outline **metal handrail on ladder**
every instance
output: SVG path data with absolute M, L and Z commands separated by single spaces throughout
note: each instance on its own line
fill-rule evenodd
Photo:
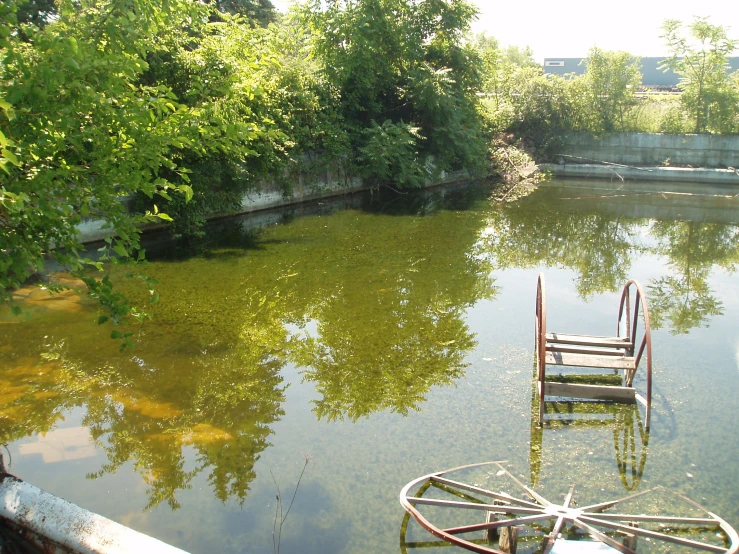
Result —
M 623 288 L 618 315 L 617 336 L 613 338 L 582 335 L 567 335 L 567 341 L 557 339 L 559 334 L 553 333 L 547 336 L 546 293 L 543 274 L 540 274 L 537 283 L 535 329 L 535 352 L 537 375 L 537 387 L 540 401 L 539 410 L 539 424 L 544 422 L 544 406 L 547 384 L 546 378 L 547 352 L 551 353 L 550 362 L 559 365 L 581 365 L 588 367 L 624 369 L 623 387 L 619 390 L 631 389 L 629 395 L 646 407 L 645 427 L 649 428 L 650 420 L 652 385 L 652 362 L 651 333 L 648 304 L 642 288 L 636 280 L 629 280 Z M 646 372 L 646 398 L 637 393 L 633 386 L 634 376 L 645 353 L 647 365 Z M 586 386 L 587 393 L 603 393 L 597 397 L 607 394 L 608 386 L 596 386 Z M 636 342 L 640 312 L 644 323 L 644 332 L 637 351 Z M 554 355 L 566 353 L 579 353 L 576 361 L 557 360 Z M 609 359 L 616 361 L 602 366 L 603 354 L 612 355 Z M 574 398 L 584 389 L 570 388 Z M 632 305 L 632 287 L 636 291 Z M 566 342 L 564 348 L 556 344 Z

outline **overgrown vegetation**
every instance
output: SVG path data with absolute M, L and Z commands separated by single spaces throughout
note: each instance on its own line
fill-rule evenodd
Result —
M 285 15 L 277 14 L 269 0 L 217 0 L 209 4 L 181 0 L 8 0 L 0 5 L 0 293 L 3 302 L 51 256 L 87 285 L 114 321 L 143 316 L 88 269 L 146 258 L 138 240 L 142 224 L 167 221 L 178 236 L 199 236 L 206 216 L 235 211 L 247 191 L 266 182 L 278 183 L 287 194 L 297 179 L 326 174 L 328 166 L 346 180 L 359 175 L 373 186 L 419 187 L 444 171 L 465 168 L 481 176 L 500 164 L 515 176 L 519 164 L 508 165 L 512 145 L 537 156 L 554 148 L 567 131 L 692 130 L 703 132 L 737 132 L 738 77 L 727 75 L 724 65 L 736 43 L 727 38 L 725 30 L 700 19 L 688 27 L 699 46 L 682 37 L 679 23 L 667 21 L 664 35 L 674 54 L 664 63 L 682 75 L 684 94 L 670 104 L 638 98 L 638 59 L 626 54 L 591 49 L 584 77 L 546 77 L 527 48 L 501 47 L 492 37 L 468 37 L 476 9 L 465 0 L 432 1 L 390 0 L 307 0 Z M 105 243 L 96 260 L 83 253 L 77 227 L 86 217 L 104 222 Z M 124 205 L 133 203 L 138 210 L 131 214 Z
M 665 21 L 663 37 L 671 53 L 662 64 L 663 70 L 671 69 L 680 76 L 679 94 L 654 94 L 641 90 L 639 59 L 624 52 L 610 52 L 594 47 L 583 61 L 586 70 L 583 75 L 544 75 L 539 67 L 517 57 L 512 57 L 499 48 L 496 41 L 487 37 L 477 37 L 470 42 L 477 50 L 484 64 L 483 81 L 484 102 L 494 129 L 501 132 L 512 132 L 541 153 L 555 150 L 563 135 L 568 132 L 588 132 L 598 134 L 615 132 L 716 133 L 728 134 L 739 133 L 739 72 L 729 73 L 728 58 L 737 47 L 737 41 L 729 38 L 726 29 L 697 17 L 692 23 L 685 25 L 675 20 Z

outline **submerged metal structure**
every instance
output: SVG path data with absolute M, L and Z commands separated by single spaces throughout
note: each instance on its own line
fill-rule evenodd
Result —
M 412 518 L 433 535 L 445 542 L 481 554 L 515 554 L 517 543 L 525 538 L 528 544 L 534 543 L 541 554 L 606 554 L 610 553 L 637 554 L 640 539 L 652 547 L 676 545 L 717 554 L 737 554 L 739 550 L 739 535 L 727 522 L 689 499 L 677 496 L 685 503 L 702 512 L 704 517 L 618 513 L 611 510 L 623 503 L 662 489 L 658 487 L 622 498 L 579 507 L 574 506 L 574 484 L 561 504 L 553 503 L 522 483 L 505 468 L 501 460 L 463 466 L 426 475 L 409 482 L 400 492 L 400 503 Z M 490 465 L 499 470 L 496 475 L 509 477 L 526 498 L 502 491 L 498 492 L 451 478 L 449 474 Z M 465 515 L 478 521 L 459 525 Z M 691 533 L 699 533 L 701 541 L 689 537 Z M 433 514 L 421 512 L 433 507 Z M 424 548 L 435 543 L 423 543 Z
M 645 427 L 649 430 L 652 395 L 652 354 L 650 321 L 647 300 L 639 283 L 633 279 L 627 282 L 622 292 L 617 321 L 617 335 L 611 337 L 548 332 L 544 275 L 540 274 L 538 278 L 536 298 L 535 341 L 535 351 L 537 374 L 537 388 L 539 399 L 539 424 L 543 425 L 545 416 L 545 405 L 547 397 L 561 397 L 633 403 L 637 401 L 646 407 Z M 623 372 L 621 382 L 617 384 L 595 384 L 578 379 L 559 378 L 555 380 L 547 378 L 547 365 L 597 368 Z M 638 393 L 633 383 L 638 368 L 643 357 L 646 357 L 646 391 L 644 396 Z M 644 325 L 640 333 L 640 320 Z

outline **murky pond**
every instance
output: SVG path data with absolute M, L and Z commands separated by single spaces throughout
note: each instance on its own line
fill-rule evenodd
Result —
M 431 471 L 487 460 L 507 460 L 512 472 L 556 500 L 574 483 L 584 497 L 612 498 L 658 485 L 686 494 L 739 527 L 739 281 L 739 199 L 733 189 L 692 186 L 553 181 L 517 203 L 493 206 L 480 186 L 431 191 L 377 201 L 356 196 L 303 209 L 306 213 L 258 216 L 270 225 L 253 230 L 253 220 L 214 229 L 213 239 L 193 254 L 171 246 L 153 252 L 145 274 L 158 280 L 159 302 L 149 307 L 153 320 L 130 328 L 136 349 L 120 352 L 95 304 L 71 291 L 51 299 L 40 289 L 23 290 L 26 316 L 0 315 L 0 442 L 6 443 L 13 474 L 82 506 L 192 552 L 272 552 L 278 534 L 282 553 L 412 552 L 430 537 L 412 524 L 405 530 L 398 494 L 405 482 Z M 539 429 L 532 422 L 533 318 L 537 273 L 546 273 L 550 330 L 608 335 L 614 333 L 621 286 L 631 277 L 645 285 L 652 311 L 655 388 L 651 430 L 645 432 L 642 411 L 630 406 L 605 409 L 595 424 L 585 416 Z M 117 269 L 110 276 L 137 301 L 146 306 L 148 293 Z M 275 512 L 287 510 L 307 458 L 308 462 L 288 517 L 275 527 Z

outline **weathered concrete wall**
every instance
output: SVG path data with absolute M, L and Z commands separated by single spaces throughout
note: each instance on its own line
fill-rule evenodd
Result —
M 586 164 L 540 164 L 540 169 L 547 171 L 558 177 L 571 177 L 591 179 L 605 179 L 618 181 L 625 180 L 670 182 L 675 183 L 702 183 L 716 185 L 739 185 L 739 174 L 736 170 L 722 169 L 692 168 L 662 167 L 625 167 L 610 165 Z
M 301 176 L 294 187 L 291 194 L 287 195 L 274 183 L 262 183 L 256 190 L 248 192 L 242 199 L 240 210 L 234 214 L 222 214 L 227 215 L 245 214 L 282 206 L 295 205 L 315 200 L 343 195 L 369 189 L 368 185 L 359 177 L 346 177 L 339 172 L 330 170 L 318 178 L 307 182 Z M 81 234 L 81 243 L 87 243 L 99 241 L 110 234 L 110 229 L 103 229 L 103 222 L 95 219 L 87 219 L 77 226 Z M 427 182 L 426 187 L 432 187 L 464 180 L 471 176 L 466 169 L 452 172 L 442 172 L 439 181 Z M 159 225 L 145 226 L 147 230 L 162 227 Z M 214 218 L 220 216 L 215 213 Z
M 597 137 L 584 133 L 573 133 L 566 138 L 560 152 L 565 163 L 573 163 L 578 160 L 567 156 L 585 158 L 583 162 L 596 161 L 635 165 L 649 165 L 653 166 L 676 165 L 711 168 L 739 167 L 739 136 L 697 135 L 679 135 L 632 133 L 622 133 Z
M 186 552 L 91 512 L 5 473 L 0 480 L 0 519 L 19 539 L 18 551 L 30 552 L 92 554 L 145 554 L 187 554 Z

